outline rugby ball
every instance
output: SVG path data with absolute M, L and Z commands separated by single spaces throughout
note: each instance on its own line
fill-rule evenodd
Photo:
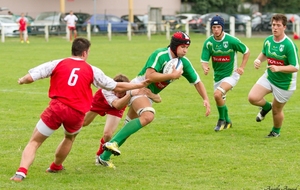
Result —
M 173 69 L 173 67 L 174 65 L 176 70 L 177 68 L 177 70 L 182 68 L 183 66 L 181 60 L 177 58 L 173 58 L 164 65 L 163 72 L 164 74 L 168 74 L 172 73 Z
M 165 74 L 169 74 L 173 72 L 173 65 L 177 71 L 178 70 L 182 68 L 183 66 L 183 65 L 180 59 L 176 58 L 173 58 L 164 65 L 163 72 Z M 168 80 L 170 81 L 165 81 L 169 83 L 170 83 L 174 81 L 175 80 Z

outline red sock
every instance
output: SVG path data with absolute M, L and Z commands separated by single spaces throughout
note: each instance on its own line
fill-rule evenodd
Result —
M 106 143 L 103 137 L 102 137 L 100 141 L 100 145 L 99 149 L 96 154 L 99 156 L 100 155 L 104 152 L 103 148 L 103 144 Z
M 63 164 L 57 165 L 53 162 L 50 166 L 50 169 L 53 170 L 62 170 L 63 166 L 61 165 Z
M 28 171 L 27 169 L 23 167 L 19 167 L 19 170 L 18 168 L 17 172 L 21 172 L 25 174 L 26 176 Z

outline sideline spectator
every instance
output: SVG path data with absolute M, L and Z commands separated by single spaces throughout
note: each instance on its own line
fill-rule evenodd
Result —
M 77 37 L 76 22 L 78 20 L 77 16 L 73 14 L 73 11 L 70 11 L 69 15 L 68 15 L 63 19 L 67 22 L 67 26 L 69 30 L 69 39 L 71 43 L 72 41 L 72 31 L 74 34 L 74 40 Z
M 29 44 L 30 43 L 28 39 L 27 28 L 28 19 L 24 16 L 24 13 L 21 13 L 21 17 L 20 17 L 15 21 L 19 24 L 19 28 L 20 38 L 21 43 L 24 43 L 24 39 L 25 40 L 27 41 L 25 42 Z

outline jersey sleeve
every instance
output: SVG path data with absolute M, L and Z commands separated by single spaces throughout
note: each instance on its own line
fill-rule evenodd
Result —
M 31 76 L 34 81 L 45 78 L 50 77 L 53 71 L 59 62 L 61 62 L 62 59 L 58 59 L 60 60 L 55 60 L 44 63 L 36 67 L 29 70 L 28 72 Z
M 242 53 L 243 54 L 247 53 L 249 50 L 247 46 L 241 41 L 237 38 L 234 37 L 233 43 L 234 45 L 234 49 L 237 51 Z
M 108 91 L 104 89 L 102 89 L 102 91 L 103 95 L 107 102 L 111 107 L 113 107 L 112 102 L 117 99 L 119 98 L 111 91 Z
M 183 72 L 182 76 L 183 76 L 187 79 L 189 83 L 194 84 L 195 84 L 201 81 L 200 77 L 194 68 L 191 63 L 188 59 L 189 58 L 184 57 L 182 58 L 181 59 L 181 60 L 183 64 Z
M 290 45 L 291 43 L 288 53 L 287 51 L 287 56 L 288 62 L 289 64 L 294 66 L 295 68 L 299 69 L 299 64 L 298 49 L 296 45 L 290 40 Z
M 92 66 L 94 77 L 93 83 L 97 88 L 101 88 L 107 90 L 112 90 L 116 87 L 117 83 L 116 81 L 115 81 L 111 78 L 105 75 L 103 71 L 96 67 Z
M 209 62 L 211 55 L 210 50 L 212 47 L 212 43 L 208 40 L 206 40 L 203 45 L 202 50 L 201 56 L 200 58 L 200 62 L 209 63 Z

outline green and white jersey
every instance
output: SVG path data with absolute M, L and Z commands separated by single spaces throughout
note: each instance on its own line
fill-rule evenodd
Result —
M 226 33 L 224 33 L 223 39 L 219 40 L 215 40 L 215 39 L 212 34 L 204 43 L 202 50 L 201 58 L 201 62 L 204 62 L 209 63 L 210 58 L 212 58 L 212 65 L 214 72 L 214 81 L 217 82 L 223 79 L 223 78 L 231 76 L 233 72 L 237 67 L 237 52 L 241 52 L 243 54 L 247 53 L 249 51 L 248 47 L 237 38 Z
M 139 72 L 138 77 L 142 77 L 142 79 L 146 79 L 145 78 L 146 69 L 151 68 L 155 69 L 156 72 L 163 73 L 163 69 L 165 64 L 172 59 L 171 53 L 170 52 L 170 48 L 166 47 L 167 48 L 161 48 L 156 50 L 151 54 L 142 70 Z M 183 72 L 182 76 L 183 76 L 187 79 L 189 83 L 194 84 L 199 83 L 197 82 L 201 81 L 199 76 L 198 74 L 187 57 L 183 57 L 179 59 L 182 61 L 183 67 Z M 171 83 L 167 81 L 163 81 L 165 82 L 160 82 L 152 83 L 147 87 L 153 92 L 151 93 L 157 94 L 162 90 L 168 85 Z
M 282 66 L 291 65 L 298 69 L 299 69 L 299 63 L 298 50 L 296 46 L 292 40 L 288 37 L 286 36 L 279 42 L 274 41 L 273 36 L 273 34 L 265 39 L 263 46 L 262 53 L 267 57 L 267 61 L 268 65 L 273 65 Z M 295 90 L 296 88 L 297 72 L 292 73 L 274 72 L 273 72 L 268 68 L 267 70 L 266 68 L 267 79 L 274 85 L 284 90 Z

